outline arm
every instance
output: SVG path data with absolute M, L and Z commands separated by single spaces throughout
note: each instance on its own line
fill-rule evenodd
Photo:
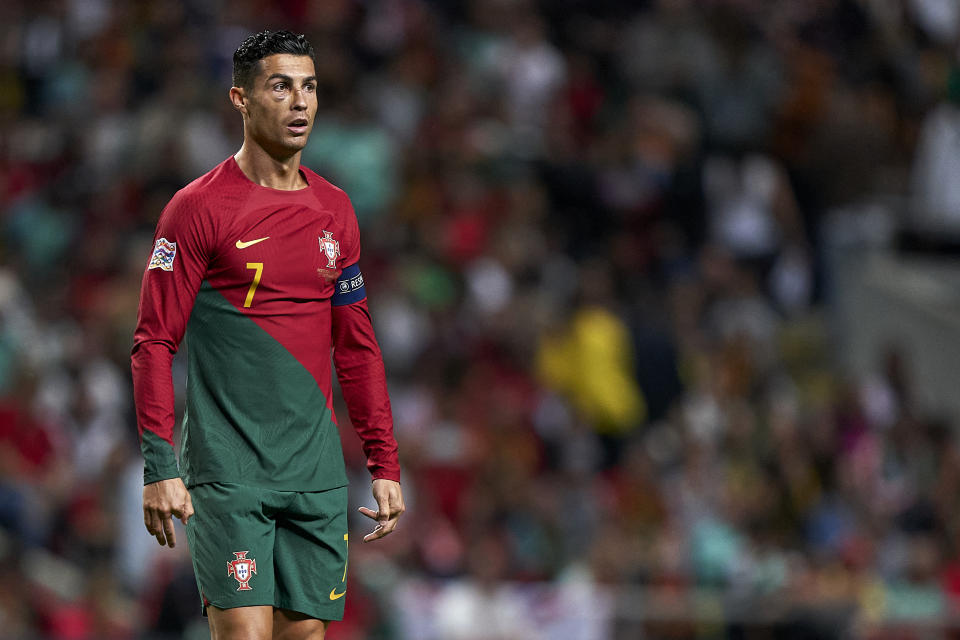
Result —
M 365 537 L 364 542 L 377 539 L 392 532 L 404 508 L 401 488 L 397 444 L 393 435 L 392 415 L 381 353 L 374 334 L 362 280 L 358 265 L 354 264 L 344 269 L 340 277 L 332 303 L 332 324 L 334 352 L 334 363 L 352 424 L 359 435 L 373 481 L 372 492 L 379 508 L 376 512 L 363 507 L 360 512 L 378 522 L 377 528 Z
M 173 449 L 174 399 L 171 364 L 186 328 L 186 324 L 207 265 L 207 255 L 204 249 L 204 233 L 193 209 L 178 194 L 162 213 L 154 239 L 154 250 L 143 276 L 137 324 L 131 358 L 135 404 L 141 448 L 144 458 L 144 520 L 146 528 L 161 544 L 176 545 L 171 516 L 176 516 L 185 523 L 193 512 L 189 494 L 180 478 Z

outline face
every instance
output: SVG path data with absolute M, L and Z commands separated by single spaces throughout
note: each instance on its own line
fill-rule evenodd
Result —
M 257 72 L 250 89 L 234 87 L 231 91 L 231 98 L 238 109 L 244 114 L 245 138 L 251 139 L 274 157 L 288 157 L 302 150 L 312 129 L 317 108 L 316 81 L 314 63 L 310 57 L 288 54 L 275 54 L 259 60 Z

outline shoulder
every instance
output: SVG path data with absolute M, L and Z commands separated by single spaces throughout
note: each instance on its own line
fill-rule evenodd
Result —
M 301 167 L 309 182 L 315 198 L 323 208 L 334 213 L 335 225 L 333 232 L 340 240 L 344 258 L 347 264 L 353 264 L 359 259 L 360 241 L 359 223 L 351 202 L 345 191 L 330 182 L 315 172 L 301 165 Z
M 173 198 L 188 201 L 197 201 L 219 196 L 228 191 L 236 191 L 238 186 L 242 186 L 243 182 L 237 179 L 236 173 L 231 165 L 234 161 L 231 156 L 209 171 L 195 179 L 178 191 Z
M 218 219 L 226 211 L 236 211 L 246 194 L 231 174 L 228 163 L 233 161 L 229 158 L 205 174 L 197 178 L 176 192 L 162 212 L 159 225 L 164 232 L 177 234 L 186 232 L 192 237 L 203 238 L 203 242 L 208 242 L 215 236 L 220 223 Z
M 306 166 L 301 165 L 301 168 L 306 176 L 313 192 L 320 201 L 335 206 L 340 206 L 352 213 L 352 204 L 346 192 Z
M 233 158 L 228 158 L 211 170 L 191 182 L 176 192 L 167 205 L 165 212 L 177 216 L 188 216 L 209 215 L 212 211 L 223 207 L 215 207 L 216 203 L 241 195 L 242 183 L 238 183 L 230 170 L 229 163 L 233 162 Z

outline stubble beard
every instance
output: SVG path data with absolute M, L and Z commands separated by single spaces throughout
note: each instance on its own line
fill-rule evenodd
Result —
M 259 128 L 253 128 L 251 137 L 254 142 L 272 156 L 279 158 L 288 158 L 302 151 L 308 142 L 310 130 L 301 136 L 291 136 L 282 123 L 279 127 L 279 135 L 269 135 L 273 132 L 265 132 Z
M 250 115 L 250 128 L 252 141 L 262 148 L 270 155 L 279 158 L 288 158 L 300 152 L 305 148 L 312 130 L 313 118 L 303 115 L 309 122 L 309 129 L 302 136 L 294 136 L 287 130 L 286 125 L 279 121 L 272 126 L 264 127 L 260 121 L 257 125 L 253 125 L 254 118 Z M 270 109 L 255 109 L 262 115 Z

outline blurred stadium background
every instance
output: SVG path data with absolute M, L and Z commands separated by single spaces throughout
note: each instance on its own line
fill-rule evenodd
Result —
M 0 4 L 0 637 L 64 640 L 208 638 L 185 548 L 161 549 L 142 527 L 141 472 L 128 371 L 139 286 L 158 213 L 173 192 L 238 149 L 242 124 L 227 102 L 232 52 L 245 35 L 266 27 L 305 32 L 316 47 L 322 106 L 303 162 L 349 191 L 364 232 L 363 268 L 390 378 L 408 509 L 397 533 L 380 544 L 353 546 L 347 618 L 329 632 L 330 639 L 941 638 L 960 636 L 960 374 L 960 96 L 958 0 L 154 0 L 7 0 Z M 357 504 L 369 499 L 362 457 L 342 406 L 339 418 Z

